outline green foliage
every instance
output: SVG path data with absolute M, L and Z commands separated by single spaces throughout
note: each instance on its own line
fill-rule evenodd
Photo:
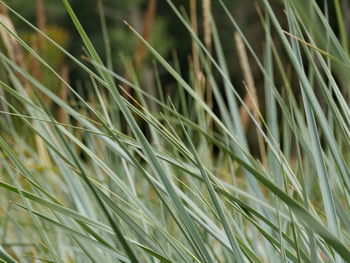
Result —
M 119 31 L 107 28 L 102 19 L 101 31 L 109 33 L 96 42 L 81 18 L 75 14 L 77 1 L 62 0 L 66 15 L 70 17 L 79 38 L 79 45 L 84 46 L 85 58 L 77 57 L 68 52 L 65 31 L 41 31 L 20 15 L 22 7 L 8 8 L 11 16 L 31 30 L 18 35 L 1 19 L 2 39 L 0 81 L 0 155 L 1 237 L 0 260 L 4 262 L 189 262 L 350 262 L 350 197 L 350 119 L 348 77 L 350 63 L 343 29 L 340 42 L 329 25 L 327 17 L 314 1 L 310 1 L 307 11 L 303 6 L 304 1 L 285 0 L 273 9 L 269 0 L 260 0 L 261 28 L 265 36 L 260 48 L 262 53 L 257 53 L 225 4 L 220 0 L 214 5 L 227 20 L 236 39 L 243 74 L 245 99 L 233 83 L 227 66 L 231 57 L 224 52 L 220 28 L 211 20 L 210 34 L 213 46 L 210 50 L 188 21 L 191 15 L 181 11 L 174 1 L 167 0 L 168 7 L 191 40 L 194 52 L 189 59 L 189 72 L 183 72 L 183 66 L 165 56 L 169 48 L 176 43 L 164 36 L 165 25 L 157 24 L 149 41 L 144 39 L 138 29 L 128 25 Z M 154 61 L 154 65 L 146 61 L 146 77 L 131 63 L 120 63 L 120 73 L 110 70 L 115 58 L 108 46 L 116 41 L 122 43 L 130 57 L 137 43 L 142 43 Z M 79 70 L 80 82 L 92 87 L 87 97 L 82 98 L 79 85 L 66 79 L 59 70 L 68 58 Z M 24 61 L 18 60 L 5 40 L 10 38 L 22 48 Z M 256 65 L 263 77 L 263 83 L 255 84 L 250 78 L 250 65 Z M 164 84 L 159 71 L 167 72 L 176 84 Z M 44 48 L 37 50 L 32 37 L 45 42 Z M 35 76 L 35 63 L 40 63 L 42 78 Z M 103 47 L 101 56 L 98 41 Z

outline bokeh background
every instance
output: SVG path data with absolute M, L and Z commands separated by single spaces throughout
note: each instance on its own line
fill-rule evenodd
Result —
M 135 36 L 124 24 L 124 20 L 130 24 L 157 48 L 156 49 L 171 62 L 175 51 L 177 55 L 183 72 L 187 72 L 192 51 L 191 38 L 166 1 L 162 0 L 71 0 L 71 4 L 88 34 L 94 43 L 102 57 L 106 58 L 106 53 L 101 26 L 99 5 L 103 6 L 111 49 L 109 56 L 113 64 L 113 69 L 119 72 L 125 70 L 125 62 L 140 63 L 137 67 L 139 71 L 147 71 L 147 67 L 151 65 L 151 59 L 148 53 L 143 51 Z M 71 21 L 61 1 L 29 0 L 8 0 L 6 3 L 35 25 L 45 32 L 77 58 L 84 55 L 82 42 Z M 238 83 L 241 81 L 234 41 L 232 27 L 227 17 L 217 1 L 201 1 L 177 0 L 175 5 L 182 6 L 187 13 L 191 15 L 191 5 L 196 7 L 198 34 L 204 37 L 205 22 L 203 18 L 206 3 L 209 4 L 218 26 L 224 49 L 230 55 L 228 61 L 233 81 Z M 225 3 L 230 9 L 244 31 L 248 33 L 248 37 L 258 50 L 263 37 L 259 19 L 253 1 L 226 0 Z M 15 16 L 10 16 L 18 33 L 38 49 L 40 54 L 45 56 L 50 64 L 60 68 L 65 63 L 69 68 L 69 76 L 71 82 L 81 81 L 82 77 L 77 68 L 52 48 L 40 42 L 37 35 L 27 26 L 18 20 Z M 87 91 L 86 83 L 81 83 Z M 136 62 L 141 57 L 142 62 Z
M 155 85 L 149 74 L 152 65 L 150 56 L 131 31 L 124 24 L 124 20 L 130 24 L 164 56 L 170 61 L 173 60 L 175 51 L 183 72 L 189 72 L 190 63 L 192 51 L 191 38 L 165 0 L 71 0 L 71 4 L 82 24 L 102 57 L 107 57 L 113 65 L 113 70 L 120 72 L 127 71 L 127 64 L 132 63 L 136 68 L 145 87 Z M 6 0 L 7 4 L 46 33 L 76 57 L 81 57 L 84 53 L 82 42 L 69 17 L 62 2 L 58 0 Z M 205 10 L 211 10 L 217 24 L 224 49 L 227 54 L 229 69 L 233 84 L 240 90 L 242 79 L 231 24 L 217 0 L 176 0 L 175 5 L 183 7 L 184 12 L 192 16 L 195 9 L 198 35 L 205 39 Z M 81 74 L 77 66 L 64 59 L 63 55 L 50 46 L 45 44 L 28 26 L 18 20 L 15 16 L 10 16 L 18 33 L 32 45 L 54 68 L 67 67 L 70 82 L 81 86 L 83 95 L 89 91 L 89 81 L 83 84 Z M 237 21 L 258 54 L 261 54 L 262 44 L 264 36 L 257 10 L 258 5 L 257 1 L 226 0 L 225 3 Z M 327 5 L 332 26 L 337 32 L 333 6 L 334 0 L 316 0 L 322 8 Z M 101 25 L 101 11 L 105 16 L 108 36 L 111 50 L 107 53 Z M 251 65 L 254 71 L 255 82 L 259 83 L 261 77 L 252 60 Z M 344 12 L 348 28 L 350 25 L 349 12 Z M 343 10 L 349 10 L 347 1 L 341 1 Z M 278 0 L 271 1 L 276 6 L 280 5 Z M 166 74 L 161 72 L 161 78 L 167 79 Z M 0 12 L 9 13 L 3 6 Z M 45 75 L 51 81 L 49 74 L 41 74 L 45 79 Z M 34 61 L 26 61 L 30 64 Z
M 147 49 L 123 22 L 126 21 L 148 41 L 174 66 L 177 65 L 182 77 L 195 85 L 192 73 L 196 71 L 193 57 L 194 51 L 190 35 L 165 0 L 71 0 L 70 2 L 81 23 L 103 59 L 113 71 L 127 79 L 131 79 L 130 72 L 134 72 L 143 89 L 152 96 L 158 96 L 155 69 L 159 75 L 163 91 L 166 96 L 175 97 L 179 95 L 174 88 L 176 83 L 163 68 L 156 65 Z M 87 64 L 82 42 L 61 0 L 6 0 L 7 4 L 49 36 L 74 56 Z M 231 80 L 236 89 L 244 99 L 245 93 L 244 78 L 234 37 L 234 28 L 217 0 L 175 0 L 175 4 L 182 7 L 182 12 L 186 14 L 208 49 L 213 50 L 212 38 L 206 38 L 208 27 L 206 19 L 206 12 L 211 11 L 216 23 L 227 62 Z M 88 99 L 93 92 L 93 87 L 89 78 L 77 65 L 68 59 L 54 47 L 46 42 L 34 31 L 2 6 L 0 12 L 9 17 L 19 35 L 42 57 L 76 89 L 80 95 Z M 225 4 L 229 9 L 257 54 L 262 58 L 263 54 L 264 31 L 259 16 L 259 3 L 252 0 L 225 0 Z M 55 77 L 31 55 L 20 52 L 22 56 L 19 64 L 27 69 L 33 76 L 62 97 L 69 97 L 68 92 L 59 80 Z M 257 96 L 262 109 L 264 109 L 263 91 L 264 79 L 254 60 L 248 53 L 248 58 L 256 88 Z M 321 8 L 327 7 L 330 23 L 337 34 L 337 23 L 335 18 L 334 1 L 317 0 Z M 283 12 L 283 8 L 278 0 L 271 1 L 276 8 L 277 15 L 281 17 L 281 24 L 286 23 Z M 341 1 L 343 10 L 349 10 L 347 1 Z M 350 26 L 349 12 L 344 12 L 344 17 Z M 276 36 L 275 42 L 278 48 L 279 43 Z M 212 107 L 216 112 L 216 106 L 214 101 Z M 279 80 L 277 76 L 276 83 L 279 88 Z M 251 137 L 255 136 L 253 128 Z M 132 95 L 133 90 L 127 90 Z M 288 61 L 285 66 L 288 70 Z M 252 144 L 257 140 L 251 140 Z

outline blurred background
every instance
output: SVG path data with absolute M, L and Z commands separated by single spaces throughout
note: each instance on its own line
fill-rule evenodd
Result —
M 162 67 L 156 66 L 148 50 L 128 27 L 124 24 L 125 20 L 148 41 L 152 44 L 159 53 L 172 65 L 178 69 L 183 77 L 197 90 L 201 84 L 198 75 L 203 69 L 197 68 L 196 59 L 198 52 L 188 32 L 165 0 L 70 0 L 71 5 L 103 60 L 109 68 L 126 79 L 139 82 L 142 89 L 152 96 L 158 96 L 157 83 L 158 75 L 164 94 L 177 100 L 178 92 L 173 87 L 177 84 Z M 191 22 L 193 30 L 197 32 L 207 49 L 215 55 L 211 35 L 211 14 L 212 12 L 225 54 L 232 83 L 238 92 L 245 98 L 246 88 L 244 83 L 245 79 L 239 55 L 237 40 L 234 36 L 235 32 L 229 19 L 218 1 L 208 0 L 176 0 L 174 2 Z M 49 36 L 74 56 L 89 66 L 83 44 L 61 0 L 48 1 L 42 0 L 6 0 L 7 4 Z M 4 17 L 9 17 L 17 33 L 68 82 L 78 91 L 80 95 L 88 99 L 93 90 L 91 80 L 79 67 L 41 37 L 28 26 L 11 13 L 2 5 L 0 11 Z M 225 0 L 225 4 L 239 25 L 257 54 L 262 59 L 263 53 L 265 34 L 261 24 L 261 15 L 262 11 L 257 1 Z M 16 61 L 37 79 L 63 98 L 69 97 L 67 88 L 32 56 L 17 49 L 14 56 Z M 264 80 L 253 58 L 247 53 L 247 57 L 257 94 L 257 99 L 264 110 L 263 90 Z M 333 0 L 328 1 L 318 0 L 320 7 L 327 8 L 330 22 L 337 34 L 337 28 Z M 203 96 L 208 104 L 216 111 L 216 106 L 209 89 L 203 89 Z M 278 0 L 271 0 L 283 24 L 284 18 L 283 9 Z M 341 1 L 343 10 L 349 10 L 347 1 Z M 349 21 L 349 13 L 344 11 L 344 18 Z M 127 93 L 132 95 L 134 91 L 125 87 Z M 276 82 L 278 88 L 280 80 L 277 75 Z M 289 66 L 287 61 L 285 65 L 287 72 Z M 279 49 L 283 59 L 283 49 Z M 280 43 L 276 40 L 277 49 Z M 349 28 L 350 22 L 346 23 Z
M 173 64 L 176 56 L 182 72 L 190 72 L 193 50 L 190 35 L 171 9 L 166 0 L 71 0 L 70 2 L 80 21 L 95 45 L 100 54 L 113 70 L 120 73 L 129 71 L 130 67 L 134 68 L 143 84 L 145 89 L 155 86 L 151 70 L 152 64 L 148 51 L 124 24 L 125 20 L 131 25 L 164 56 Z M 47 34 L 77 58 L 84 56 L 83 44 L 68 15 L 61 0 L 50 1 L 40 0 L 6 0 L 7 4 Z M 239 91 L 242 90 L 242 73 L 239 66 L 232 25 L 218 1 L 208 0 L 175 0 L 175 4 L 182 7 L 183 12 L 187 14 L 189 19 L 208 49 L 212 49 L 212 39 L 207 37 L 210 33 L 210 11 L 213 15 L 222 41 L 223 48 L 227 55 L 227 61 L 232 81 Z M 10 15 L 11 19 L 17 32 L 42 56 L 57 70 L 62 71 L 73 85 L 80 87 L 82 95 L 86 95 L 89 89 L 90 81 L 84 82 L 78 67 L 65 59 L 63 55 L 44 41 L 26 25 L 15 16 Z M 258 55 L 262 54 L 264 35 L 258 13 L 259 6 L 257 1 L 226 0 L 225 3 L 256 51 Z M 31 59 L 24 57 L 24 62 L 31 66 L 34 76 L 45 82 L 47 77 L 52 82 L 51 74 L 43 74 L 39 64 Z M 316 0 L 322 8 L 327 7 L 331 23 L 336 32 L 336 22 L 334 18 L 334 0 Z M 255 80 L 258 86 L 262 78 L 252 60 L 250 62 Z M 165 84 L 170 81 L 165 73 L 160 68 L 160 75 Z M 349 12 L 344 12 L 344 16 L 348 22 L 346 27 L 350 27 Z M 341 1 L 343 10 L 349 10 L 347 1 Z M 108 42 L 103 34 L 103 23 L 105 23 L 108 37 Z M 8 10 L 2 6 L 0 12 L 8 16 Z M 279 0 L 272 0 L 271 3 L 278 7 Z M 282 17 L 283 9 L 279 8 Z M 190 76 L 182 75 L 186 78 Z
M 146 86 L 153 85 L 148 73 L 152 65 L 150 56 L 146 49 L 139 43 L 134 35 L 124 24 L 124 20 L 130 24 L 164 56 L 172 63 L 176 53 L 182 72 L 189 72 L 192 50 L 191 37 L 169 6 L 167 1 L 161 0 L 71 0 L 71 4 L 82 24 L 97 48 L 100 54 L 104 59 L 108 58 L 113 65 L 113 70 L 120 72 L 125 71 L 129 63 L 135 67 Z M 76 57 L 84 56 L 83 44 L 61 1 L 29 0 L 6 0 L 7 4 L 46 33 Z M 183 12 L 187 13 L 195 24 L 199 35 L 205 40 L 207 46 L 211 48 L 211 39 L 205 39 L 207 21 L 205 12 L 212 10 L 222 41 L 223 47 L 229 56 L 228 62 L 233 82 L 240 85 L 242 80 L 237 58 L 232 27 L 218 1 L 204 0 L 177 0 L 175 5 L 183 7 Z M 75 65 L 65 60 L 62 54 L 44 41 L 26 25 L 11 14 L 11 18 L 18 33 L 40 53 L 56 69 L 63 67 L 68 68 L 70 82 L 76 84 L 84 79 Z M 253 1 L 246 1 L 226 0 L 225 3 L 239 23 L 243 30 L 248 33 L 248 37 L 257 49 L 261 48 L 261 41 L 264 36 Z M 101 11 L 105 17 L 109 39 L 110 51 L 106 50 L 101 23 Z M 79 84 L 85 93 L 88 89 L 87 82 Z M 167 76 L 160 72 L 162 78 L 167 82 Z M 8 13 L 3 7 L 1 13 Z M 42 77 L 49 76 L 41 73 Z

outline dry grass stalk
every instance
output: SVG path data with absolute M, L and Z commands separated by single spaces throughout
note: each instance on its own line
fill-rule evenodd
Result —
M 143 19 L 142 23 L 143 26 L 141 32 L 142 37 L 147 41 L 150 41 L 153 25 L 154 27 L 154 19 L 156 14 L 157 6 L 157 0 L 149 0 Z M 133 58 L 134 64 L 135 62 L 135 67 L 136 71 L 140 72 L 143 68 L 145 63 L 144 63 L 146 58 L 149 53 L 149 50 L 144 44 L 141 40 L 138 40 Z M 125 79 L 130 80 L 130 75 L 129 77 L 128 72 L 132 72 L 133 64 L 132 62 L 128 63 L 126 72 L 124 76 Z M 122 94 L 124 98 L 128 99 L 128 98 L 127 93 L 131 94 L 134 92 L 129 86 L 125 85 L 123 87 L 127 92 Z M 138 24 L 142 24 L 136 19 Z
M 212 48 L 212 31 L 211 18 L 212 20 L 211 11 L 211 0 L 203 0 L 202 3 L 203 20 L 204 42 L 206 48 L 211 54 Z M 209 82 L 207 82 L 205 86 L 206 94 L 206 101 L 207 105 L 211 108 L 213 107 L 213 98 L 211 86 L 210 87 Z M 207 119 L 208 123 L 208 127 L 212 127 L 212 120 L 210 116 L 208 114 Z M 207 57 L 207 62 L 210 69 L 211 67 L 211 61 L 209 57 Z
M 260 122 L 261 114 L 259 107 L 259 102 L 257 96 L 256 86 L 255 85 L 253 76 L 249 62 L 248 57 L 244 43 L 241 37 L 237 31 L 234 36 L 240 64 L 244 77 L 244 82 L 247 93 L 244 99 L 244 103 L 245 103 L 249 111 L 253 113 L 253 115 L 261 127 L 261 120 Z M 245 108 L 242 105 L 240 109 L 240 114 L 243 126 L 246 131 L 249 125 L 250 119 L 249 115 Z M 265 158 L 266 154 L 265 148 L 264 141 L 259 131 L 257 131 L 259 147 L 261 156 L 263 159 L 264 164 L 266 162 Z
M 43 32 L 45 32 L 46 26 L 46 15 L 44 1 L 42 0 L 37 0 L 36 5 L 36 19 L 37 27 Z M 39 50 L 42 50 L 44 43 L 45 43 L 43 38 L 41 34 L 38 34 L 38 46 Z
M 36 3 L 36 24 L 40 31 L 45 32 L 46 26 L 46 21 L 45 8 L 43 0 L 37 0 Z M 33 49 L 39 54 L 43 51 L 44 44 L 45 42 L 43 37 L 41 34 L 37 33 L 37 34 L 33 35 L 31 39 L 31 44 Z M 42 71 L 40 62 L 35 58 L 31 58 L 31 62 L 32 68 L 31 66 L 32 73 L 35 78 L 40 81 L 42 81 Z
M 197 43 L 193 39 L 192 41 L 193 66 L 194 78 L 194 84 L 196 92 L 200 95 L 202 95 L 202 92 L 198 89 L 200 89 L 200 81 L 202 73 L 201 75 L 199 56 L 199 52 Z M 190 12 L 191 26 L 193 31 L 197 36 L 198 34 L 198 28 L 197 9 L 197 5 L 196 0 L 190 0 Z
M 16 38 L 8 32 L 10 31 L 17 35 L 15 28 L 12 22 L 8 16 L 7 14 L 1 13 L 0 16 L 0 24 L 1 22 L 0 30 L 0 34 L 3 42 L 8 54 L 9 58 L 14 61 L 19 65 L 23 66 L 23 54 L 21 48 L 16 39 Z
M 0 5 L 0 14 L 4 14 L 4 15 L 8 16 L 8 12 L 7 8 L 3 5 Z
M 211 24 L 211 0 L 203 0 L 202 6 L 203 8 L 203 21 L 204 37 L 204 41 L 205 45 L 209 52 L 212 48 L 212 41 L 211 34 L 212 36 Z
M 57 118 L 58 122 L 63 123 L 68 123 L 68 117 L 67 113 L 64 109 L 60 107 L 57 112 Z M 62 82 L 61 83 L 61 88 L 59 92 L 59 97 L 64 101 L 68 101 L 68 94 L 69 90 L 67 86 Z M 62 68 L 61 73 L 61 77 L 66 81 L 64 82 L 69 83 L 69 70 L 68 66 L 64 65 Z
M 3 6 L 1 6 L 0 13 L 0 36 L 3 42 L 9 58 L 22 68 L 26 68 L 24 62 L 24 56 L 20 45 L 14 35 L 18 35 L 17 34 L 16 30 L 11 20 L 8 15 L 8 10 Z M 28 92 L 31 95 L 30 86 L 26 80 L 20 73 L 16 73 L 17 78 L 18 78 Z
M 143 28 L 141 34 L 145 40 L 149 41 L 154 23 L 154 18 L 156 13 L 157 5 L 157 0 L 149 0 L 143 21 Z M 144 63 L 145 58 L 146 58 L 149 51 L 146 47 L 142 42 L 143 41 L 139 41 L 137 46 L 136 51 L 134 56 L 135 58 L 136 69 L 138 70 L 142 68 Z

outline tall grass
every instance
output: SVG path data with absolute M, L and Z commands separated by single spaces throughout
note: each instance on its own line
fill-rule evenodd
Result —
M 210 1 L 204 1 L 205 35 L 203 42 L 197 33 L 195 13 L 187 14 L 171 0 L 167 0 L 169 7 L 178 17 L 178 22 L 191 37 L 194 51 L 189 72 L 183 72 L 178 63 L 170 63 L 130 25 L 125 23 L 152 55 L 155 62 L 156 96 L 148 94 L 134 70 L 129 68 L 128 79 L 113 71 L 111 57 L 104 63 L 67 0 L 62 1 L 80 36 L 86 52 L 84 59 L 74 57 L 9 6 L 2 1 L 1 5 L 40 36 L 47 45 L 52 45 L 87 74 L 82 83 L 91 83 L 90 95 L 83 98 L 69 81 L 16 33 L 8 18 L 0 20 L 3 43 L 0 55 L 1 65 L 0 169 L 1 205 L 1 237 L 0 262 L 288 262 L 350 262 L 350 166 L 349 58 L 344 18 L 337 0 L 337 17 L 340 28 L 340 42 L 330 26 L 326 10 L 321 10 L 314 1 L 282 1 L 273 9 L 268 0 L 261 0 L 256 7 L 265 35 L 262 55 L 257 53 L 222 0 L 218 1 L 232 28 L 232 45 L 237 45 L 242 73 L 244 97 L 232 83 L 227 64 L 230 58 L 225 55 Z M 51 79 L 60 81 L 64 94 L 54 92 L 54 87 L 33 77 L 24 62 L 16 60 L 21 51 L 39 62 Z M 171 96 L 166 94 L 158 73 L 161 66 L 177 83 Z M 110 47 L 102 11 L 100 9 L 107 55 Z M 253 64 L 259 69 L 264 83 L 254 83 Z M 16 51 L 10 43 L 17 43 Z

